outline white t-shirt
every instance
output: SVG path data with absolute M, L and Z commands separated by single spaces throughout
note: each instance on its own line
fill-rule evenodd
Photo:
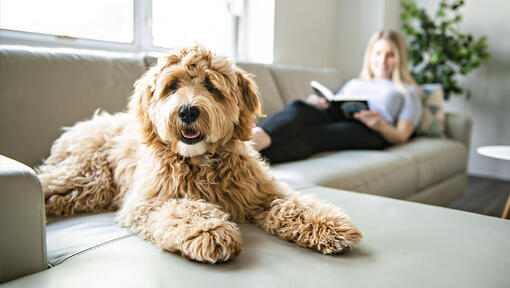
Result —
M 384 121 L 393 126 L 396 125 L 397 120 L 402 119 L 408 120 L 416 127 L 421 119 L 422 111 L 422 105 L 421 98 L 416 88 L 411 85 L 407 86 L 410 96 L 407 96 L 397 89 L 396 85 L 390 79 L 377 78 L 369 81 L 356 79 L 348 81 L 337 94 L 356 95 L 361 95 L 368 96 L 368 101 L 369 109 L 379 113 Z

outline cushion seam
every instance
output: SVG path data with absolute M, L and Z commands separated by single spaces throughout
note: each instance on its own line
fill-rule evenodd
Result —
M 102 247 L 124 239 L 132 236 L 136 234 L 132 233 L 131 234 L 125 235 L 121 237 L 109 240 L 85 249 L 74 253 L 57 262 L 53 264 L 49 262 L 47 263 L 53 267 L 61 264 L 71 258 L 88 252 Z

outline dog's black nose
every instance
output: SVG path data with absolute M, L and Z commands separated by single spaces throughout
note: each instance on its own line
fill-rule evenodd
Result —
M 195 106 L 189 106 L 185 105 L 180 107 L 178 113 L 178 115 L 181 120 L 182 121 L 187 124 L 190 124 L 194 122 L 198 119 L 200 113 L 199 109 Z

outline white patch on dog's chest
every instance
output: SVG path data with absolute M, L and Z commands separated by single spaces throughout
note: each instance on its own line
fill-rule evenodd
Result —
M 206 146 L 204 142 L 196 143 L 198 144 L 189 145 L 179 141 L 177 144 L 177 154 L 178 154 L 184 157 L 193 157 L 205 154 L 206 152 Z

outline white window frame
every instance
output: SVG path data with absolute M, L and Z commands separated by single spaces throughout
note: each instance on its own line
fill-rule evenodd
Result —
M 0 45 L 21 45 L 60 48 L 68 48 L 100 50 L 119 52 L 145 53 L 152 54 L 161 54 L 174 48 L 163 48 L 154 46 L 152 42 L 152 1 L 148 0 L 133 0 L 133 6 L 134 19 L 133 24 L 133 43 L 121 43 L 99 40 L 94 40 L 58 35 L 53 35 L 0 29 Z M 235 46 L 233 49 L 234 53 L 233 57 L 235 61 L 240 60 L 242 61 L 246 59 L 238 59 L 238 56 L 244 58 L 244 51 L 239 51 L 239 46 L 243 49 L 247 49 L 239 41 L 239 34 L 234 36 Z M 242 31 L 244 27 L 239 26 L 240 23 L 247 14 L 245 10 L 243 16 L 232 15 L 234 32 L 246 33 L 248 31 Z M 240 0 L 243 1 L 254 1 L 252 0 Z
M 152 18 L 152 1 L 140 0 L 133 0 L 134 7 L 133 12 L 133 42 L 129 43 L 121 43 L 108 41 L 77 38 L 60 35 L 53 35 L 0 29 L 0 44 L 5 45 L 21 45 L 49 47 L 70 48 L 92 49 L 121 52 L 147 53 L 148 52 L 165 52 L 172 48 L 166 48 L 156 47 L 152 45 L 151 16 Z

